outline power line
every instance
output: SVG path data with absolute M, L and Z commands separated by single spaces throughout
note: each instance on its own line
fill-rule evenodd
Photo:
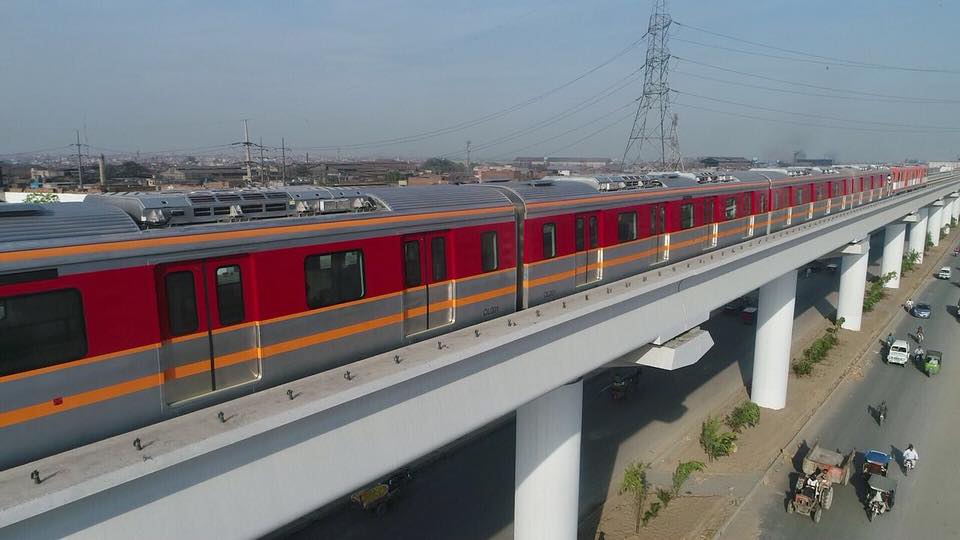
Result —
M 581 101 L 575 105 L 530 126 L 512 132 L 506 135 L 472 146 L 474 151 L 487 149 L 518 138 L 553 124 L 586 109 L 624 89 L 636 80 L 644 67 L 640 67 L 611 85 Z M 458 154 L 460 150 L 454 150 L 443 154 L 437 157 L 447 157 Z
M 785 48 L 749 40 L 675 21 L 675 25 L 719 37 L 747 44 L 796 55 L 800 55 L 843 64 L 855 65 L 863 68 L 919 72 L 937 73 L 960 74 L 960 70 L 940 68 L 933 68 L 906 66 L 900 66 L 860 61 L 828 56 L 819 55 L 803 51 Z
M 620 118 L 573 142 L 563 147 L 554 150 L 546 154 L 548 156 L 554 156 L 601 133 L 635 116 L 633 113 Z
M 717 70 L 768 81 L 841 93 L 845 93 L 896 100 L 903 100 L 909 102 L 931 104 L 960 104 L 960 100 L 943 98 L 919 98 L 915 97 L 890 95 L 864 91 L 843 89 L 835 88 L 796 81 L 788 80 L 765 76 L 706 63 L 675 55 L 671 55 L 674 59 Z
M 712 97 L 694 93 L 677 90 L 673 90 L 675 93 L 727 104 L 758 110 L 821 119 L 854 123 L 867 124 L 915 129 L 929 129 L 945 133 L 958 132 L 960 128 L 944 126 L 922 125 L 916 125 L 878 121 L 860 120 L 841 117 L 796 112 L 750 104 Z
M 25 155 L 36 154 L 51 152 L 59 150 L 65 150 L 73 147 L 75 145 L 71 144 L 70 145 L 66 145 L 50 148 L 26 151 L 15 152 L 5 153 L 0 153 L 0 156 L 8 157 Z
M 913 134 L 941 134 L 941 132 L 937 132 L 914 130 L 888 129 L 827 125 L 808 122 L 769 118 L 708 108 L 684 103 L 673 102 L 676 105 L 687 108 L 716 113 L 741 118 L 750 119 L 782 124 L 798 125 L 811 127 L 849 131 L 876 133 Z
M 613 115 L 626 109 L 631 108 L 636 104 L 635 100 L 606 113 L 587 122 L 564 131 L 558 134 L 529 145 L 507 151 L 500 155 L 500 159 L 505 159 L 514 156 L 531 148 L 536 147 L 560 138 L 603 120 Z
M 735 53 L 790 61 L 807 63 L 821 65 L 856 68 L 861 69 L 886 70 L 887 68 L 851 63 L 838 62 L 805 58 L 801 58 L 764 53 L 706 43 L 675 37 L 676 41 L 690 44 L 707 48 L 722 50 Z M 943 73 L 955 73 L 960 74 L 960 71 L 955 72 L 941 71 Z
M 353 149 L 386 146 L 420 141 L 456 132 L 497 119 L 535 103 L 566 88 L 599 70 L 628 53 L 642 43 L 646 34 L 637 39 L 612 56 L 574 78 L 560 85 L 528 99 L 501 110 L 443 128 L 406 136 L 360 143 L 305 147 L 294 148 L 298 150 L 316 150 Z
M 810 92 L 773 87 L 728 80 L 680 70 L 674 69 L 672 73 L 679 74 L 719 83 L 742 87 L 758 89 L 775 92 L 812 97 L 817 97 L 833 99 L 877 102 L 884 103 L 902 103 L 929 104 L 931 103 L 907 100 L 879 98 L 851 95 L 841 95 Z M 942 104 L 949 104 L 947 101 Z

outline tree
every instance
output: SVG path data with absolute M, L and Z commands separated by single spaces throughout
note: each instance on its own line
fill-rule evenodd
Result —
M 444 158 L 430 158 L 423 163 L 422 168 L 431 170 L 438 173 L 460 172 L 464 170 L 464 166 L 460 164 Z
M 627 493 L 633 496 L 635 507 L 635 532 L 639 532 L 641 523 L 642 511 L 646 497 L 649 491 L 649 486 L 646 475 L 649 464 L 638 461 L 627 466 L 625 470 L 620 490 L 620 494 Z
M 385 176 L 385 180 L 390 183 L 397 183 L 401 181 L 406 179 L 406 175 L 405 175 L 400 172 L 396 170 L 391 170 L 386 172 Z
M 32 192 L 27 195 L 24 200 L 25 203 L 42 204 L 60 202 L 57 193 L 41 192 Z
M 111 177 L 116 178 L 149 177 L 152 173 L 146 166 L 134 161 L 125 161 L 118 166 L 112 167 L 109 169 L 111 173 Z

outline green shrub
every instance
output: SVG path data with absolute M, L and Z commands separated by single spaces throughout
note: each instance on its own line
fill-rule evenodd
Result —
M 42 192 L 30 192 L 24 199 L 25 203 L 41 204 L 54 203 L 59 202 L 59 198 L 56 193 Z
M 648 510 L 643 515 L 641 519 L 643 526 L 646 526 L 648 522 L 657 516 L 661 506 L 661 502 L 653 502 Z M 637 528 L 637 532 L 640 530 Z
M 915 250 L 911 250 L 908 254 L 904 256 L 902 261 L 901 268 L 901 275 L 911 271 L 915 269 L 919 261 L 920 254 Z
M 674 497 L 673 492 L 670 490 L 659 488 L 657 488 L 656 493 L 657 497 L 663 508 L 666 508 Z
M 721 422 L 718 417 L 708 416 L 702 424 L 700 443 L 708 457 L 712 461 L 724 456 L 730 455 L 735 449 L 736 434 L 729 432 L 721 432 Z
M 933 247 L 933 243 L 931 234 L 928 231 L 926 234 L 924 250 L 925 252 L 929 251 L 929 249 Z
M 673 494 L 674 497 L 678 496 L 683 485 L 693 472 L 701 471 L 705 469 L 705 463 L 698 461 L 680 462 L 673 474 L 672 484 Z
M 744 401 L 741 405 L 737 406 L 726 418 L 726 424 L 736 433 L 741 433 L 745 427 L 754 427 L 759 423 L 760 417 L 760 409 L 758 405 L 750 401 Z
M 805 376 L 810 375 L 813 371 L 813 363 L 805 359 L 800 360 L 795 360 L 792 365 L 792 369 L 797 376 Z
M 628 493 L 633 496 L 635 508 L 635 532 L 639 532 L 641 520 L 645 526 L 647 519 L 642 519 L 644 515 L 642 510 L 649 490 L 649 485 L 646 474 L 650 464 L 638 461 L 631 464 L 626 467 L 620 489 L 620 494 Z

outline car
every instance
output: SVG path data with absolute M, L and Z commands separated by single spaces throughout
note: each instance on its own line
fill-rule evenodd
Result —
M 914 306 L 911 310 L 912 315 L 917 318 L 926 319 L 930 318 L 932 314 L 932 310 L 931 306 L 927 303 L 920 302 L 914 305 Z
M 739 297 L 724 305 L 723 308 L 724 311 L 730 313 L 736 313 L 742 310 L 747 304 L 747 297 Z
M 950 280 L 952 272 L 950 267 L 943 267 L 937 272 L 936 277 L 940 279 L 945 279 Z
M 910 348 L 908 342 L 904 340 L 895 340 L 889 348 L 886 358 L 886 362 L 890 364 L 895 364 L 905 366 L 910 357 Z

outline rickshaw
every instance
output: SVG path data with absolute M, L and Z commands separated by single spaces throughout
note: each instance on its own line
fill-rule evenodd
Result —
M 890 463 L 892 459 L 891 455 L 875 450 L 868 450 L 864 455 L 864 463 L 862 469 L 862 474 L 866 480 L 874 476 L 886 477 Z
M 894 479 L 878 475 L 872 475 L 868 480 L 868 487 L 869 489 L 867 501 L 868 518 L 871 522 L 874 517 L 890 511 L 894 503 L 895 492 L 897 487 L 897 483 Z
M 364 510 L 369 510 L 378 515 L 383 515 L 386 511 L 389 500 L 395 496 L 401 486 L 411 480 L 412 476 L 408 468 L 403 468 L 380 482 L 354 493 L 349 499 L 355 503 Z
M 921 367 L 928 377 L 936 374 L 939 372 L 942 362 L 942 352 L 934 350 L 929 350 L 923 359 Z

